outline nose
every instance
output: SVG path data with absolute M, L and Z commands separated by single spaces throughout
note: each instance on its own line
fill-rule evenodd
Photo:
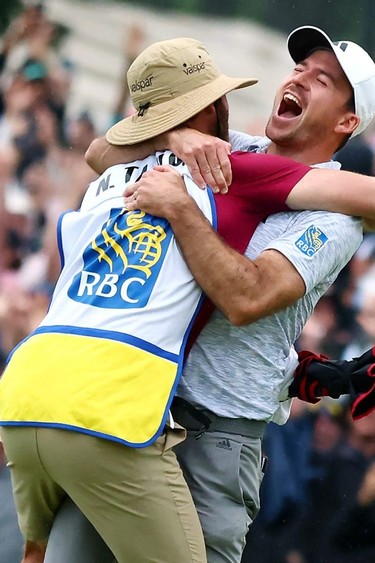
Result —
M 308 86 L 311 79 L 311 71 L 307 69 L 300 71 L 292 76 L 292 83 L 305 89 L 308 89 Z

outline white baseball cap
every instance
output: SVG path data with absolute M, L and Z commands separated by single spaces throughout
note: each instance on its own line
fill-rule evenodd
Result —
M 364 131 L 370 123 L 375 115 L 375 63 L 366 51 L 354 42 L 344 40 L 333 42 L 325 32 L 318 28 L 313 26 L 302 26 L 291 32 L 287 40 L 287 45 L 290 55 L 296 63 L 300 62 L 305 59 L 311 51 L 320 47 L 329 49 L 333 51 L 339 63 L 354 91 L 355 111 L 356 115 L 360 118 L 360 123 L 350 137 L 353 137 Z

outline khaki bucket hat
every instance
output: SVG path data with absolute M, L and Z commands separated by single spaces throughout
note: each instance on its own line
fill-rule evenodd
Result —
M 135 114 L 118 122 L 107 131 L 106 138 L 109 143 L 116 145 L 134 144 L 154 137 L 176 127 L 189 119 L 230 91 L 256 84 L 257 78 L 232 78 L 221 73 L 203 45 L 196 40 L 189 38 L 179 38 L 155 43 L 142 52 L 135 60 L 128 70 L 127 77 L 131 98 L 136 111 Z

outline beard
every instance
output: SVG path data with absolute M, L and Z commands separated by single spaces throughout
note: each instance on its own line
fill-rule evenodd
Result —
M 219 100 L 214 103 L 217 117 L 216 127 L 216 131 L 213 135 L 225 141 L 229 141 L 229 113 L 227 107 L 223 104 L 221 100 Z

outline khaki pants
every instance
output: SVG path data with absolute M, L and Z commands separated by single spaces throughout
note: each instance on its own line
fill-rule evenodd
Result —
M 21 531 L 26 539 L 38 541 L 47 540 L 55 515 L 68 494 L 90 521 L 110 548 L 119 563 L 202 563 L 206 561 L 203 537 L 194 504 L 174 453 L 170 448 L 184 438 L 184 430 L 169 430 L 152 445 L 145 448 L 129 448 L 117 443 L 76 432 L 55 429 L 28 427 L 2 427 L 0 430 L 12 477 L 13 490 L 18 513 Z

